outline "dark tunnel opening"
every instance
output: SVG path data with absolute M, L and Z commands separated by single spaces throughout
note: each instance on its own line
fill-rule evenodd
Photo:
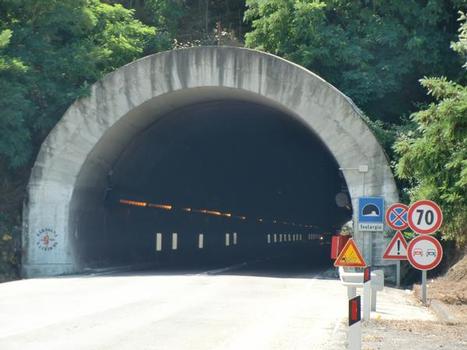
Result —
M 295 118 L 275 109 L 255 103 L 223 100 L 192 105 L 173 111 L 158 119 L 133 139 L 113 165 L 102 190 L 101 210 L 88 210 L 79 219 L 79 254 L 82 266 L 105 266 L 148 263 L 163 267 L 219 266 L 238 263 L 259 258 L 275 258 L 290 262 L 290 258 L 329 263 L 329 237 L 353 216 L 345 181 L 334 158 L 316 135 Z

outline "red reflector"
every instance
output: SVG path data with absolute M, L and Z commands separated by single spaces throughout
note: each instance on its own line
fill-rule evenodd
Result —
M 362 297 L 358 296 L 351 299 L 349 299 L 349 326 L 350 326 L 361 320 L 361 298 Z
M 371 267 L 369 266 L 364 269 L 364 278 L 363 282 L 365 283 L 371 280 Z

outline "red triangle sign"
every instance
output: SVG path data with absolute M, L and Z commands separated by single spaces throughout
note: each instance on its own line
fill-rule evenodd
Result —
M 407 260 L 407 243 L 404 237 L 400 231 L 397 231 L 387 247 L 383 255 L 383 259 L 398 260 Z
M 366 267 L 366 263 L 363 258 L 358 248 L 353 239 L 349 239 L 338 256 L 335 261 L 334 266 L 339 267 L 337 266 L 348 267 Z

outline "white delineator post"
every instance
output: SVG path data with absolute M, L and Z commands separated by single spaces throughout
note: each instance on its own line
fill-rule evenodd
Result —
M 363 318 L 366 322 L 370 320 L 372 301 L 371 303 L 372 298 L 371 283 L 371 270 L 370 266 L 368 266 L 364 269 L 363 278 L 363 305 L 364 309 L 363 314 Z
M 348 341 L 348 350 L 361 350 L 361 300 L 360 296 L 356 296 L 356 297 L 349 299 L 349 320 Z

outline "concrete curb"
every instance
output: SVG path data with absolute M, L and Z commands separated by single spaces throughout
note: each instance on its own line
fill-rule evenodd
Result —
M 450 311 L 448 307 L 442 302 L 436 299 L 432 299 L 431 302 L 430 306 L 433 311 L 439 320 L 445 324 L 449 325 L 453 325 L 458 323 L 457 319 L 456 319 Z

